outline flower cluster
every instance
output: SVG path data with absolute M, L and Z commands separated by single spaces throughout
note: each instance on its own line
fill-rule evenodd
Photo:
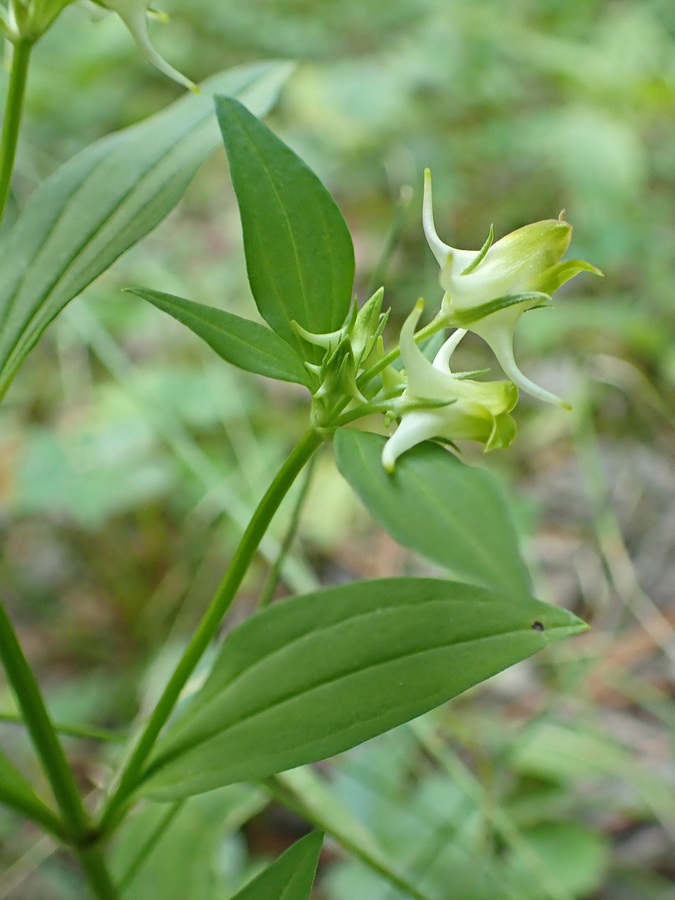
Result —
M 478 251 L 457 250 L 443 243 L 436 232 L 433 216 L 430 173 L 426 170 L 423 210 L 424 233 L 440 267 L 440 284 L 444 291 L 440 312 L 421 332 L 416 330 L 425 303 L 419 301 L 403 325 L 398 349 L 385 353 L 382 334 L 388 316 L 381 312 L 383 293 L 381 289 L 358 311 L 355 303 L 342 328 L 330 334 L 314 335 L 294 323 L 297 333 L 304 340 L 325 350 L 321 365 L 306 364 L 315 381 L 312 418 L 315 426 L 329 434 L 337 426 L 374 412 L 384 413 L 389 422 L 396 420 L 400 423 L 385 445 L 381 461 L 388 472 L 393 472 L 398 457 L 420 442 L 434 438 L 451 444 L 466 439 L 482 443 L 487 451 L 508 446 L 516 435 L 516 423 L 511 414 L 518 400 L 519 388 L 545 401 L 565 405 L 559 398 L 531 381 L 519 369 L 514 359 L 513 342 L 516 325 L 524 311 L 550 305 L 553 292 L 582 270 L 601 274 L 594 266 L 579 260 L 561 261 L 571 241 L 572 227 L 562 218 L 533 223 L 515 231 L 493 244 L 492 227 L 484 246 Z M 499 381 L 476 380 L 479 373 L 456 373 L 450 369 L 451 354 L 468 330 L 478 335 L 489 344 L 508 379 Z M 423 338 L 448 328 L 455 329 L 430 361 L 418 345 Z M 403 368 L 395 367 L 399 356 Z
M 513 350 L 514 330 L 523 312 L 551 304 L 551 294 L 582 270 L 601 275 L 597 268 L 581 260 L 561 261 L 571 241 L 572 227 L 561 218 L 533 223 L 517 230 L 494 243 L 492 229 L 480 251 L 457 250 L 440 241 L 434 224 L 430 172 L 425 172 L 423 226 L 427 240 L 441 269 L 439 280 L 444 293 L 440 311 L 434 322 L 435 326 L 457 328 L 441 348 L 431 364 L 416 345 L 414 332 L 421 313 L 419 303 L 401 330 L 400 352 L 407 376 L 407 384 L 395 407 L 401 424 L 385 446 L 382 459 L 386 470 L 393 471 L 397 457 L 418 443 L 429 438 L 446 440 L 469 439 L 484 443 L 486 451 L 508 445 L 516 435 L 516 425 L 510 413 L 518 400 L 518 387 L 542 400 L 566 406 L 562 400 L 526 377 L 517 366 Z M 449 366 L 450 355 L 467 330 L 481 336 L 491 348 L 509 381 L 481 382 L 451 372 Z M 435 402 L 434 408 L 420 408 L 424 401 Z

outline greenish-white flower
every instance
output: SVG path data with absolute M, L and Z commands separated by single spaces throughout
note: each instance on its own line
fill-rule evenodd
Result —
M 425 171 L 423 226 L 428 243 L 441 268 L 439 280 L 445 292 L 440 315 L 450 324 L 466 328 L 479 335 L 490 345 L 504 371 L 513 382 L 526 391 L 544 400 L 564 405 L 559 398 L 535 384 L 519 370 L 513 355 L 513 337 L 516 325 L 523 312 L 550 304 L 550 296 L 567 281 L 582 271 L 602 274 L 597 268 L 582 260 L 561 260 L 571 241 L 572 226 L 562 218 L 540 221 L 525 226 L 492 243 L 492 229 L 483 247 L 477 251 L 457 250 L 441 241 L 434 225 L 430 171 Z
M 40 38 L 65 7 L 71 4 L 75 0 L 10 0 L 5 14 L 0 7 L 0 26 L 5 36 L 12 42 L 23 40 L 34 42 Z
M 198 92 L 198 89 L 194 83 L 164 60 L 154 48 L 150 40 L 148 25 L 149 14 L 153 13 L 157 18 L 166 19 L 166 17 L 150 9 L 150 0 L 93 0 L 97 5 L 114 12 L 122 19 L 132 36 L 138 49 L 150 64 L 169 77 L 193 91 Z
M 451 373 L 449 362 L 451 354 L 465 332 L 459 329 L 444 343 L 432 363 L 425 357 L 414 340 L 415 331 L 424 303 L 419 302 L 404 324 L 401 331 L 400 344 L 401 356 L 407 379 L 407 386 L 396 404 L 401 416 L 400 424 L 383 449 L 382 462 L 387 471 L 393 472 L 397 458 L 418 443 L 434 438 L 453 442 L 464 438 L 485 444 L 485 451 L 509 445 L 515 436 L 517 424 L 509 414 L 517 403 L 518 389 L 510 381 L 480 382 Z

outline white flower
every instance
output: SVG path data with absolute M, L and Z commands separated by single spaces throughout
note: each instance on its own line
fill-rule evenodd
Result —
M 424 304 L 419 302 L 403 325 L 400 342 L 401 356 L 407 377 L 407 385 L 398 403 L 401 414 L 401 423 L 383 448 L 382 463 L 387 471 L 393 471 L 398 457 L 416 444 L 432 438 L 439 438 L 450 442 L 466 439 L 482 442 L 487 450 L 508 446 L 516 435 L 516 423 L 509 414 L 517 402 L 519 390 L 510 382 L 480 382 L 463 378 L 450 372 L 449 359 L 458 342 L 465 334 L 465 330 L 457 330 L 442 346 L 432 363 L 428 361 L 414 341 L 414 332 Z
M 6 14 L 0 7 L 0 27 L 5 36 L 12 42 L 22 40 L 37 41 L 66 6 L 71 4 L 75 0 L 10 0 Z
M 528 224 L 492 244 L 492 229 L 482 249 L 478 251 L 456 250 L 441 241 L 436 231 L 433 216 L 431 180 L 430 171 L 425 170 L 423 225 L 428 243 L 441 268 L 439 280 L 445 292 L 441 312 L 447 323 L 466 328 L 482 337 L 491 347 L 504 371 L 513 382 L 540 399 L 564 405 L 559 398 L 535 384 L 520 372 L 513 356 L 513 335 L 520 316 L 527 310 L 549 305 L 551 295 L 563 284 L 582 270 L 602 274 L 597 268 L 581 260 L 560 261 L 570 244 L 572 226 L 561 218 Z
M 94 0 L 98 5 L 114 12 L 122 19 L 132 36 L 139 50 L 146 60 L 164 74 L 193 91 L 198 92 L 197 86 L 189 79 L 166 62 L 157 52 L 151 44 L 148 27 L 150 0 Z

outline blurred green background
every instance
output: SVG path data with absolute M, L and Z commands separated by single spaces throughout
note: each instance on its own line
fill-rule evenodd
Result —
M 541 598 L 569 607 L 592 623 L 594 630 L 517 667 L 437 713 L 346 755 L 325 771 L 336 794 L 373 831 L 391 856 L 433 899 L 462 900 L 515 896 L 523 900 L 671 900 L 675 895 L 675 800 L 673 666 L 675 659 L 675 300 L 675 8 L 670 0 L 511 0 L 287 0 L 163 0 L 172 23 L 152 28 L 157 46 L 172 63 L 197 80 L 232 65 L 273 57 L 298 61 L 269 123 L 316 170 L 336 197 L 355 236 L 358 296 L 384 282 L 394 331 L 419 296 L 438 303 L 437 269 L 419 226 L 422 170 L 433 168 L 437 231 L 452 246 L 479 248 L 492 221 L 498 236 L 564 209 L 575 229 L 571 254 L 599 265 L 606 278 L 578 277 L 558 294 L 554 309 L 525 316 L 518 328 L 518 352 L 524 372 L 574 403 L 570 414 L 523 399 L 517 411 L 521 433 L 510 451 L 483 457 L 467 446 L 465 458 L 496 470 L 512 498 Z M 66 310 L 29 358 L 0 412 L 0 577 L 4 594 L 59 720 L 124 731 L 152 699 L 174 654 L 211 595 L 248 513 L 305 421 L 304 391 L 231 371 L 188 333 L 120 288 L 140 284 L 251 315 L 237 212 L 222 150 L 199 173 L 178 211 Z M 179 95 L 177 87 L 146 66 L 115 16 L 94 23 L 82 10 L 69 8 L 35 51 L 14 201 L 20 207 L 41 179 L 88 142 L 154 112 Z M 266 854 L 277 852 L 303 828 L 252 792 L 222 800 L 233 813 L 224 819 L 212 797 L 190 800 L 159 846 L 157 863 L 140 873 L 133 896 L 227 898 Z M 376 529 L 336 473 L 326 452 L 314 469 L 303 518 L 279 593 L 350 579 L 429 570 Z M 78 878 L 67 859 L 3 811 L 0 833 L 0 899 L 78 897 Z M 401 893 L 330 846 L 316 894 L 324 900 L 395 900 Z M 67 743 L 86 790 L 103 782 L 115 755 L 105 743 L 74 738 Z M 292 513 L 293 497 L 242 591 L 241 616 L 263 588 Z M 17 726 L 0 723 L 2 745 L 39 781 L 38 769 Z M 465 369 L 496 365 L 480 341 L 468 339 L 460 350 Z M 0 711 L 12 712 L 11 695 L 1 690 Z

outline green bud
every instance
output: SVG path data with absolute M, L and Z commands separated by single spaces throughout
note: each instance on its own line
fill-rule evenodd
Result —
M 381 310 L 384 294 L 384 288 L 379 288 L 357 313 L 354 324 L 350 331 L 350 337 L 353 354 L 358 365 L 362 364 L 370 355 L 383 331 L 390 313 L 381 314 Z

